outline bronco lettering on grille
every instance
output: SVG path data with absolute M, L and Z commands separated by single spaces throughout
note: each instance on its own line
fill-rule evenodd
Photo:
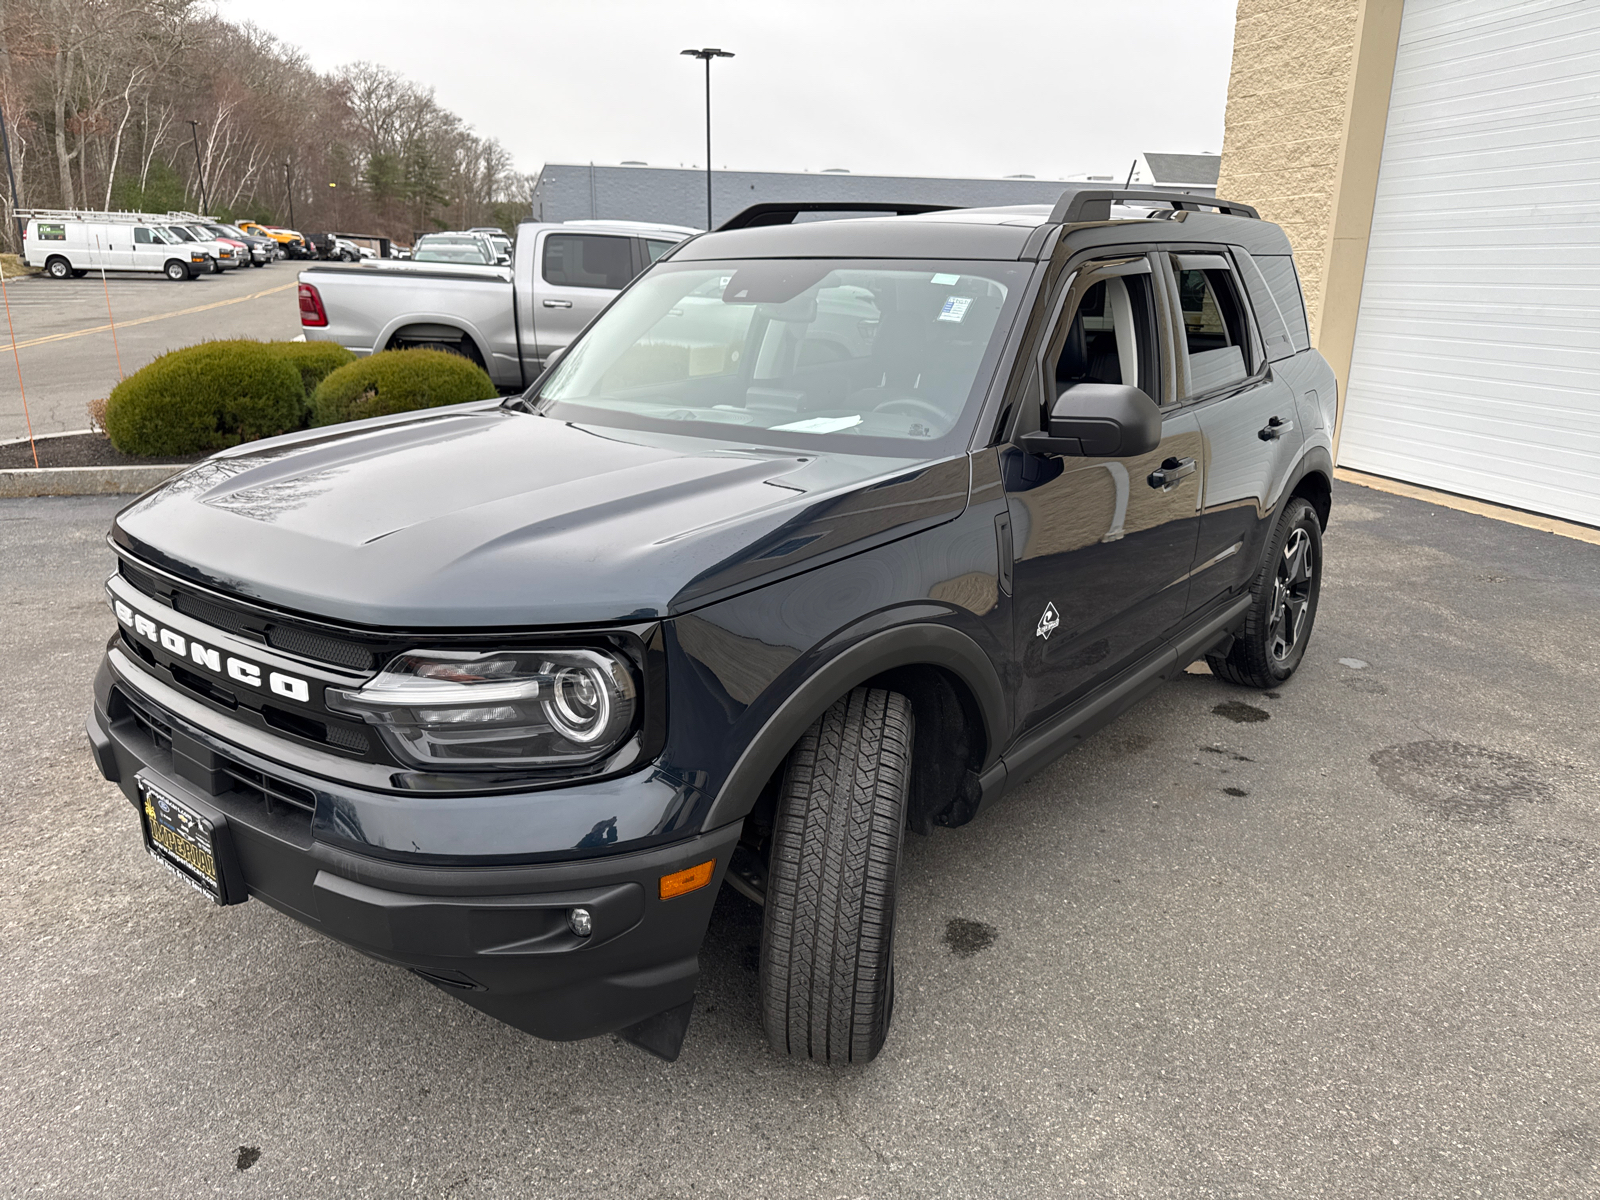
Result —
M 200 642 L 161 625 L 120 599 L 112 599 L 113 608 L 120 623 L 140 638 L 194 664 L 220 675 L 225 675 L 231 682 L 258 689 L 265 688 L 275 695 L 302 703 L 310 702 L 310 684 L 305 679 L 267 668 Z

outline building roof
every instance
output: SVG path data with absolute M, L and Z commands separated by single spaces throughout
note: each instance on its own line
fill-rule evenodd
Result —
M 1153 178 L 1150 182 L 1155 185 L 1176 186 L 1189 185 L 1215 187 L 1219 179 L 1220 155 L 1206 154 L 1174 154 L 1145 152 L 1143 157 Z

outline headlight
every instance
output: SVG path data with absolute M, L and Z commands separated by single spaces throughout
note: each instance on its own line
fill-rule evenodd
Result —
M 496 651 L 421 650 L 397 657 L 359 690 L 327 689 L 328 708 L 359 717 L 376 727 L 388 745 L 404 760 L 426 767 L 526 767 L 577 766 L 596 761 L 615 749 L 634 728 L 638 694 L 628 660 L 609 651 L 579 649 Z

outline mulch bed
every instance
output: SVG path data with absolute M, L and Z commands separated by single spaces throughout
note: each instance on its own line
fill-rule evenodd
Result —
M 115 449 L 105 435 L 97 432 L 59 437 L 42 438 L 36 441 L 39 467 L 83 467 L 136 466 L 190 463 L 205 458 L 204 454 L 147 458 L 125 454 Z M 0 469 L 33 468 L 35 463 L 32 449 L 27 441 L 0 446 Z

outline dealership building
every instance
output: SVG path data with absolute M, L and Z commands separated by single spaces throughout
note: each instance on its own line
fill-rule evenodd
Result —
M 1239 0 L 1219 194 L 1253 204 L 1288 231 L 1301 266 L 1315 341 L 1341 381 L 1340 466 L 1600 527 L 1600 3 L 1595 0 Z
M 1054 204 L 1068 183 L 1100 182 L 1110 186 L 1126 182 L 1196 194 L 1215 195 L 1219 157 L 1214 154 L 1149 154 L 1138 155 L 1126 176 L 1078 176 L 1062 180 L 1042 180 L 1023 175 L 994 179 L 859 175 L 839 170 L 814 173 L 732 171 L 712 171 L 713 218 L 717 223 L 754 204 L 772 202 L 922 203 L 968 207 L 1025 204 Z M 706 227 L 706 173 L 702 170 L 645 165 L 547 164 L 537 175 L 533 189 L 533 215 L 536 220 L 623 219 L 697 228 Z

